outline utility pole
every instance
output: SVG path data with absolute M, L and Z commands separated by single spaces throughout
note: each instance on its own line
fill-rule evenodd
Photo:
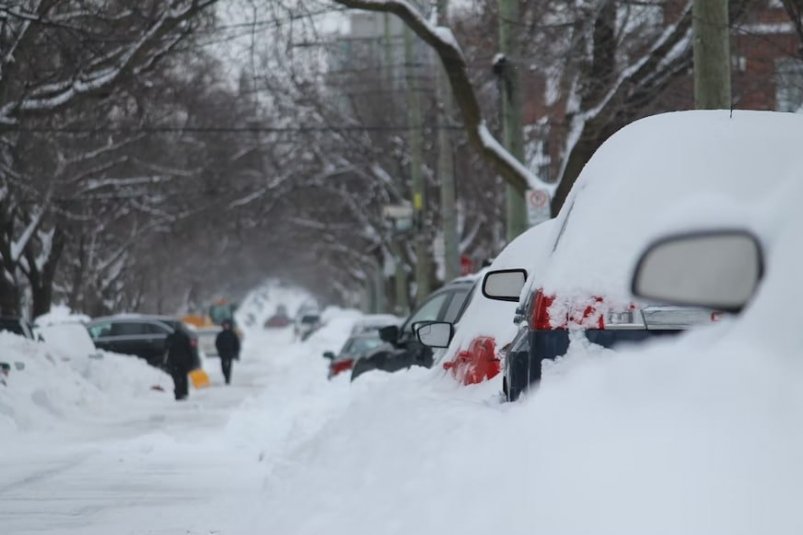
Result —
M 404 36 L 405 61 L 407 73 L 408 119 L 410 143 L 410 171 L 413 209 L 413 231 L 416 259 L 415 269 L 416 291 L 416 303 L 420 304 L 430 292 L 430 279 L 429 244 L 424 232 L 426 200 L 424 179 L 421 170 L 423 159 L 422 119 L 419 89 L 415 85 L 416 72 L 421 69 L 415 69 L 414 36 L 410 28 L 405 28 Z
M 389 250 L 394 266 L 394 314 L 405 317 L 409 311 L 409 303 L 407 273 L 404 265 L 402 251 L 402 238 L 397 227 L 397 223 L 393 219 L 393 236 L 391 237 Z M 383 57 L 384 61 L 383 71 L 388 90 L 395 89 L 394 48 L 392 29 L 392 20 L 390 14 L 386 13 L 383 15 L 384 51 Z
M 731 87 L 730 68 L 731 62 L 729 46 L 729 0 L 694 0 L 693 9 L 694 55 L 694 82 L 695 108 L 700 109 L 731 109 Z
M 438 62 L 437 90 L 439 103 L 438 126 L 438 176 L 440 183 L 440 197 L 444 251 L 445 280 L 449 281 L 460 274 L 459 248 L 457 230 L 456 194 L 454 171 L 453 150 L 448 128 L 453 112 L 452 96 L 448 79 L 442 65 Z M 448 26 L 449 16 L 449 0 L 438 0 L 438 23 L 442 26 Z
M 494 67 L 496 72 L 501 78 L 503 139 L 504 145 L 513 156 L 522 163 L 524 159 L 524 149 L 522 125 L 522 111 L 521 92 L 517 61 L 518 49 L 519 0 L 498 0 L 499 14 L 499 47 L 502 58 Z M 506 190 L 507 223 L 506 228 L 507 241 L 509 242 L 528 228 L 527 214 L 525 200 L 525 192 L 520 191 L 508 184 Z

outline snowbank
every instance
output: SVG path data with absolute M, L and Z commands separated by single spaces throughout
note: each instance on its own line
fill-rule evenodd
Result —
M 120 410 L 122 405 L 143 398 L 163 397 L 165 393 L 151 390 L 157 384 L 169 392 L 172 388 L 169 376 L 135 358 L 107 353 L 100 359 L 80 358 L 74 357 L 49 344 L 33 341 L 0 331 L 0 360 L 13 364 L 5 385 L 0 385 L 0 429 L 6 437 L 15 432 L 48 430 L 101 416 L 109 416 Z M 16 370 L 14 362 L 24 363 L 24 369 Z
M 802 258 L 803 213 L 799 209 L 803 186 L 796 180 L 765 194 L 766 203 L 748 202 L 738 208 L 750 216 L 743 222 L 760 237 L 767 254 L 767 272 L 758 294 L 742 316 L 668 340 L 612 351 L 593 346 L 578 335 L 566 356 L 546 367 L 541 385 L 520 403 L 500 405 L 484 387 L 460 389 L 419 368 L 353 385 L 347 409 L 338 413 L 267 482 L 267 511 L 256 515 L 278 532 L 301 534 L 325 533 L 441 534 L 533 533 L 562 534 L 795 534 L 803 531 L 803 462 L 803 388 L 803 330 L 794 306 L 803 301 L 799 275 Z

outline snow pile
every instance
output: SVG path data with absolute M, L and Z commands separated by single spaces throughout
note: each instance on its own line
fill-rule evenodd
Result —
M 32 341 L 9 333 L 0 332 L 0 360 L 11 364 L 11 369 L 5 385 L 0 385 L 0 428 L 4 434 L 22 431 L 39 431 L 76 423 L 100 416 L 114 415 L 120 404 L 145 397 L 160 397 L 164 394 L 150 389 L 157 384 L 169 391 L 170 377 L 135 358 L 105 353 L 102 359 L 94 359 L 73 357 L 50 344 Z M 17 369 L 16 363 L 23 365 L 25 369 Z
M 266 480 L 267 504 L 256 518 L 281 533 L 479 534 L 493 533 L 604 534 L 795 534 L 803 531 L 803 462 L 803 388 L 803 331 L 793 305 L 803 301 L 803 285 L 799 284 L 803 214 L 797 207 L 803 196 L 803 185 L 794 181 L 766 194 L 767 202 L 742 205 L 750 227 L 765 246 L 767 273 L 755 299 L 742 316 L 682 336 L 613 351 L 594 346 L 578 335 L 566 356 L 545 368 L 543 383 L 521 403 L 499 405 L 483 386 L 461 389 L 442 377 L 442 372 L 417 369 L 391 375 L 374 375 L 352 385 L 347 407 L 331 416 L 326 425 Z
M 42 326 L 63 324 L 66 323 L 86 323 L 92 320 L 88 315 L 76 313 L 65 304 L 52 305 L 49 312 L 36 318 L 35 323 L 37 327 Z

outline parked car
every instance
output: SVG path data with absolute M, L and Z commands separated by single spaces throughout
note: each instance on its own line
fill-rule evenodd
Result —
M 320 313 L 316 311 L 307 311 L 299 313 L 294 323 L 294 333 L 297 338 L 303 341 L 307 339 L 312 334 L 321 327 L 322 323 Z
M 344 344 L 337 355 L 331 352 L 325 352 L 323 356 L 330 360 L 327 377 L 330 379 L 339 374 L 353 369 L 355 363 L 368 355 L 378 348 L 388 344 L 379 337 L 379 330 L 369 330 L 356 334 L 352 334 Z
M 32 340 L 37 339 L 37 337 L 31 324 L 25 319 L 14 317 L 0 317 L 0 331 L 7 331 Z
M 286 307 L 280 304 L 276 308 L 274 314 L 267 319 L 264 324 L 264 328 L 283 328 L 289 326 L 292 322 L 290 318 L 287 313 Z
M 176 318 L 168 316 L 128 314 L 94 319 L 88 323 L 87 328 L 96 346 L 101 349 L 117 353 L 134 355 L 145 360 L 150 364 L 157 367 L 163 367 L 166 350 L 165 343 L 167 336 L 177 329 L 183 330 L 190 338 L 194 351 L 195 368 L 200 366 L 200 357 L 198 353 L 198 337 L 193 331 Z
M 41 337 L 43 341 L 67 354 L 72 357 L 98 359 L 103 357 L 102 352 L 98 350 L 91 337 L 87 327 L 83 322 L 77 321 L 63 321 L 65 322 L 41 324 L 37 323 L 35 326 L 36 331 Z
M 430 368 L 434 363 L 433 348 L 424 345 L 417 339 L 415 328 L 423 323 L 442 322 L 457 323 L 466 307 L 477 280 L 477 276 L 466 276 L 452 281 L 428 296 L 406 319 L 400 327 L 395 325 L 384 327 L 379 330 L 379 337 L 390 345 L 386 348 L 381 348 L 354 363 L 351 379 L 354 380 L 362 374 L 372 370 L 380 370 L 391 372 L 409 368 L 414 365 Z
M 399 325 L 403 322 L 403 318 L 388 314 L 368 314 L 355 322 L 351 330 L 351 335 L 353 336 L 365 333 L 378 332 L 379 329 L 393 325 Z
M 505 354 L 518 329 L 513 321 L 518 298 L 509 301 L 495 300 L 488 297 L 478 288 L 460 319 L 460 330 L 455 329 L 451 324 L 444 326 L 442 334 L 446 336 L 439 340 L 433 338 L 439 326 L 431 324 L 418 331 L 425 338 L 421 342 L 432 347 L 448 347 L 439 361 L 456 379 L 466 385 L 478 383 L 496 377 L 500 372 Z M 538 277 L 542 272 L 542 262 L 532 260 L 545 257 L 553 222 L 550 220 L 530 229 L 515 239 L 504 248 L 489 266 L 488 270 L 506 270 L 527 264 L 527 270 L 513 270 L 512 274 L 518 273 L 523 281 L 529 277 Z M 455 334 L 450 340 L 450 332 Z
M 601 146 L 581 173 L 553 226 L 550 251 L 543 273 L 534 279 L 524 292 L 520 292 L 524 283 L 511 284 L 511 273 L 489 272 L 483 283 L 487 296 L 498 299 L 521 297 L 517 313 L 520 329 L 507 356 L 504 382 L 508 399 L 514 399 L 531 384 L 540 380 L 542 361 L 566 354 L 572 332 L 582 333 L 588 341 L 609 348 L 622 343 L 637 343 L 659 336 L 672 336 L 696 325 L 709 324 L 721 318 L 721 313 L 682 306 L 653 306 L 649 303 L 634 303 L 630 291 L 631 267 L 643 244 L 669 219 L 681 219 L 688 225 L 710 216 L 710 199 L 716 199 L 724 214 L 734 202 L 760 202 L 788 173 L 767 173 L 799 150 L 789 131 L 803 131 L 803 117 L 769 112 L 733 112 L 691 111 L 658 115 L 635 122 L 619 131 Z

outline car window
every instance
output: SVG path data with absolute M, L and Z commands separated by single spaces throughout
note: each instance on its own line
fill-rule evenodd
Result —
M 378 338 L 361 338 L 357 340 L 352 349 L 352 353 L 363 353 L 372 349 L 374 349 L 384 344 L 382 340 Z
M 149 334 L 153 334 L 166 335 L 170 332 L 167 326 L 163 326 L 158 324 L 152 323 L 147 323 L 149 324 L 144 324 L 146 332 Z
M 127 336 L 148 334 L 147 324 L 140 322 L 116 322 L 112 324 L 112 336 Z
M 442 320 L 447 322 L 454 323 L 458 320 L 466 304 L 469 293 L 469 289 L 462 290 L 462 289 L 454 292 Z
M 449 297 L 451 293 L 447 292 L 443 292 L 433 296 L 422 305 L 408 320 L 404 326 L 403 331 L 408 333 L 412 332 L 412 324 L 421 321 L 433 321 L 438 319 L 439 313 Z
M 105 322 L 87 326 L 91 337 L 94 339 L 111 335 L 112 327 L 111 322 Z

